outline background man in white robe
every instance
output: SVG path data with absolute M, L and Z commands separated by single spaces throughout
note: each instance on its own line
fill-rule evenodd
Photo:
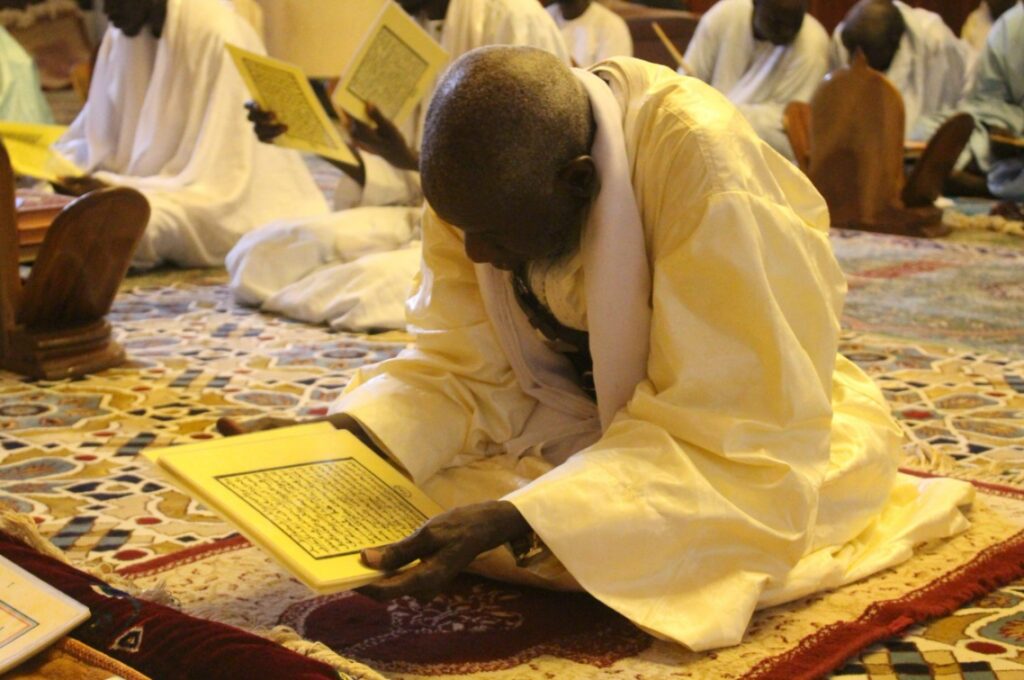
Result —
M 42 93 L 38 71 L 32 58 L 17 41 L 0 25 L 0 120 L 7 120 L 34 123 L 53 123 L 52 113 Z
M 525 48 L 492 47 L 474 51 L 455 63 L 439 86 L 427 118 L 421 165 L 426 199 L 423 268 L 407 308 L 416 343 L 397 358 L 360 373 L 328 420 L 353 432 L 399 467 L 450 511 L 431 520 L 406 540 L 363 553 L 366 564 L 391 571 L 418 558 L 421 564 L 384 578 L 364 591 L 378 597 L 435 592 L 479 555 L 508 541 L 532 558 L 527 568 L 512 568 L 508 552 L 490 552 L 477 567 L 493 575 L 566 587 L 578 585 L 653 634 L 702 650 L 739 643 L 753 610 L 849 582 L 908 559 L 915 544 L 961 531 L 968 525 L 956 506 L 970 500 L 971 485 L 953 480 L 919 480 L 897 474 L 901 437 L 880 391 L 856 366 L 836 353 L 845 282 L 828 243 L 828 209 L 805 175 L 766 146 L 728 100 L 702 83 L 640 60 L 618 58 L 574 74 L 550 54 Z M 222 420 L 222 432 L 237 432 L 238 424 Z
M 979 63 L 975 86 L 970 96 L 961 108 L 975 116 L 976 129 L 969 143 L 969 151 L 976 166 L 987 175 L 987 188 L 998 197 L 1024 202 L 1024 162 L 1018 149 L 1016 157 L 999 158 L 990 142 L 990 133 L 997 130 L 1014 137 L 1024 137 L 1024 5 L 1017 3 L 1000 18 L 992 29 Z
M 360 151 L 360 167 L 341 167 L 345 174 L 335 191 L 335 214 L 312 220 L 283 220 L 244 237 L 226 260 L 236 301 L 311 323 L 329 322 L 333 328 L 368 330 L 404 327 L 403 304 L 420 261 L 419 208 L 422 201 L 417 165 L 428 96 L 400 129 L 371 108 L 376 128 L 353 121 L 351 131 Z M 417 18 L 453 59 L 476 47 L 494 44 L 524 45 L 546 50 L 569 63 L 568 51 L 556 25 L 537 0 L 399 0 L 404 9 Z M 260 138 L 270 140 L 283 129 L 259 116 L 254 116 Z
M 724 93 L 741 111 L 761 137 L 780 153 L 793 160 L 792 149 L 784 130 L 783 111 L 790 101 L 808 101 L 828 69 L 828 35 L 819 22 L 806 12 L 806 0 L 719 0 L 701 19 L 685 54 L 689 73 Z
M 850 55 L 857 49 L 862 50 L 872 68 L 884 74 L 901 94 L 905 104 L 906 138 L 925 141 L 930 134 L 920 124 L 922 120 L 957 104 L 969 90 L 972 83 L 971 55 L 968 46 L 956 36 L 939 15 L 920 8 L 912 8 L 897 0 L 859 0 L 833 32 L 831 52 L 832 69 L 850 65 Z
M 67 180 L 70 190 L 79 193 L 104 184 L 128 186 L 144 192 L 152 208 L 151 218 L 132 263 L 138 267 L 151 267 L 165 260 L 183 266 L 217 266 L 243 233 L 284 215 L 313 215 L 326 213 L 327 204 L 298 153 L 261 144 L 251 136 L 243 107 L 249 95 L 224 45 L 227 41 L 256 52 L 266 52 L 252 28 L 223 0 L 105 0 L 104 9 L 111 24 L 99 49 L 87 105 L 54 148 L 90 174 L 83 180 Z
M 547 10 L 559 28 L 568 47 L 575 65 L 587 67 L 605 59 L 617 56 L 633 56 L 632 38 L 627 24 L 622 17 L 598 2 L 591 0 L 557 0 L 547 5 Z

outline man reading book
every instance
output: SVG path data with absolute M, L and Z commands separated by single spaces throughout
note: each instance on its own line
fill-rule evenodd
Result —
M 367 330 L 404 327 L 403 304 L 420 261 L 419 218 L 422 195 L 417 165 L 427 103 L 431 96 L 428 92 L 420 106 L 398 127 L 373 106 L 367 107 L 372 126 L 350 118 L 351 132 L 361 161 L 358 167 L 348 165 L 335 190 L 335 212 L 322 218 L 281 220 L 243 238 L 227 258 L 232 290 L 237 301 L 293 318 L 351 330 Z M 401 0 L 400 5 L 440 44 L 453 60 L 471 49 L 492 44 L 522 45 L 547 50 L 569 64 L 569 53 L 557 26 L 537 0 Z M 254 110 L 250 113 L 258 136 L 267 142 L 284 130 L 265 112 Z
M 549 54 L 528 48 L 489 47 L 463 55 L 442 79 L 427 116 L 421 163 L 425 209 L 423 265 L 407 310 L 416 341 L 398 357 L 362 371 L 334 406 L 333 422 L 358 434 L 448 510 L 403 541 L 363 552 L 365 563 L 392 573 L 364 592 L 381 598 L 435 592 L 469 564 L 492 575 L 561 587 L 577 585 L 655 635 L 701 650 L 739 643 L 754 610 L 848 583 L 910 558 L 914 545 L 960 532 L 969 524 L 957 507 L 970 502 L 971 486 L 954 480 L 921 480 L 897 474 L 902 438 L 878 387 L 836 349 L 845 282 L 828 243 L 828 209 L 805 175 L 765 144 L 727 98 L 699 81 L 639 60 L 618 57 L 586 71 L 572 71 Z M 225 420 L 222 432 L 242 429 Z

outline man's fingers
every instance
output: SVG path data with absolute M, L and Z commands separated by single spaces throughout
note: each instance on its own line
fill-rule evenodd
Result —
M 369 567 L 386 571 L 394 571 L 415 560 L 424 558 L 437 550 L 438 546 L 428 525 L 424 525 L 414 533 L 399 541 L 388 545 L 366 549 L 361 553 L 362 561 Z
M 389 127 L 392 125 L 390 120 L 373 104 L 368 102 L 366 105 L 367 116 L 375 123 L 378 128 L 385 127 Z
M 281 124 L 266 124 L 258 123 L 255 128 L 257 136 L 261 142 L 269 142 L 288 131 L 288 126 Z
M 419 565 L 358 589 L 360 593 L 377 600 L 388 600 L 403 596 L 413 596 L 423 599 L 432 599 L 462 568 L 451 565 L 440 553 L 422 561 Z

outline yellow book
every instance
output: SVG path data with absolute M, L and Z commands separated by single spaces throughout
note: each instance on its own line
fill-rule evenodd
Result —
M 64 176 L 81 176 L 83 171 L 50 147 L 66 132 L 67 128 L 63 126 L 15 122 L 11 121 L 0 121 L 0 137 L 8 151 L 15 174 L 22 175 L 53 182 Z
M 448 53 L 435 41 L 396 3 L 389 0 L 381 3 L 381 10 L 365 33 L 365 37 L 349 63 L 344 68 L 342 77 L 332 96 L 333 103 L 350 115 L 370 124 L 364 105 L 369 102 L 377 106 L 384 115 L 397 124 L 405 120 L 428 91 L 448 60 Z
M 48 646 L 89 617 L 89 609 L 7 559 L 0 556 L 0 673 L 4 673 Z
M 393 467 L 349 433 L 323 422 L 151 451 L 144 454 L 180 486 L 234 526 L 253 543 L 261 547 L 312 590 L 324 594 L 358 587 L 383 576 L 381 572 L 363 566 L 358 555 L 362 549 L 394 542 L 409 535 L 442 509 Z
M 358 165 L 358 160 L 344 141 L 317 98 L 304 73 L 295 65 L 245 50 L 229 43 L 227 48 L 255 102 L 263 109 L 274 113 L 279 121 L 287 126 L 287 131 L 275 139 L 274 143 L 284 147 L 314 153 L 352 165 Z

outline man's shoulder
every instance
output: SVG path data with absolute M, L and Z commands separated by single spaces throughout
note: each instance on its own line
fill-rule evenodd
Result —
M 831 39 L 828 33 L 820 22 L 814 17 L 809 14 L 805 14 L 803 22 L 796 41 L 802 48 L 816 51 L 827 52 Z
M 234 10 L 232 5 L 222 0 L 177 0 L 180 26 L 187 36 L 195 40 L 239 43 L 243 46 L 250 45 L 255 34 L 250 25 Z

